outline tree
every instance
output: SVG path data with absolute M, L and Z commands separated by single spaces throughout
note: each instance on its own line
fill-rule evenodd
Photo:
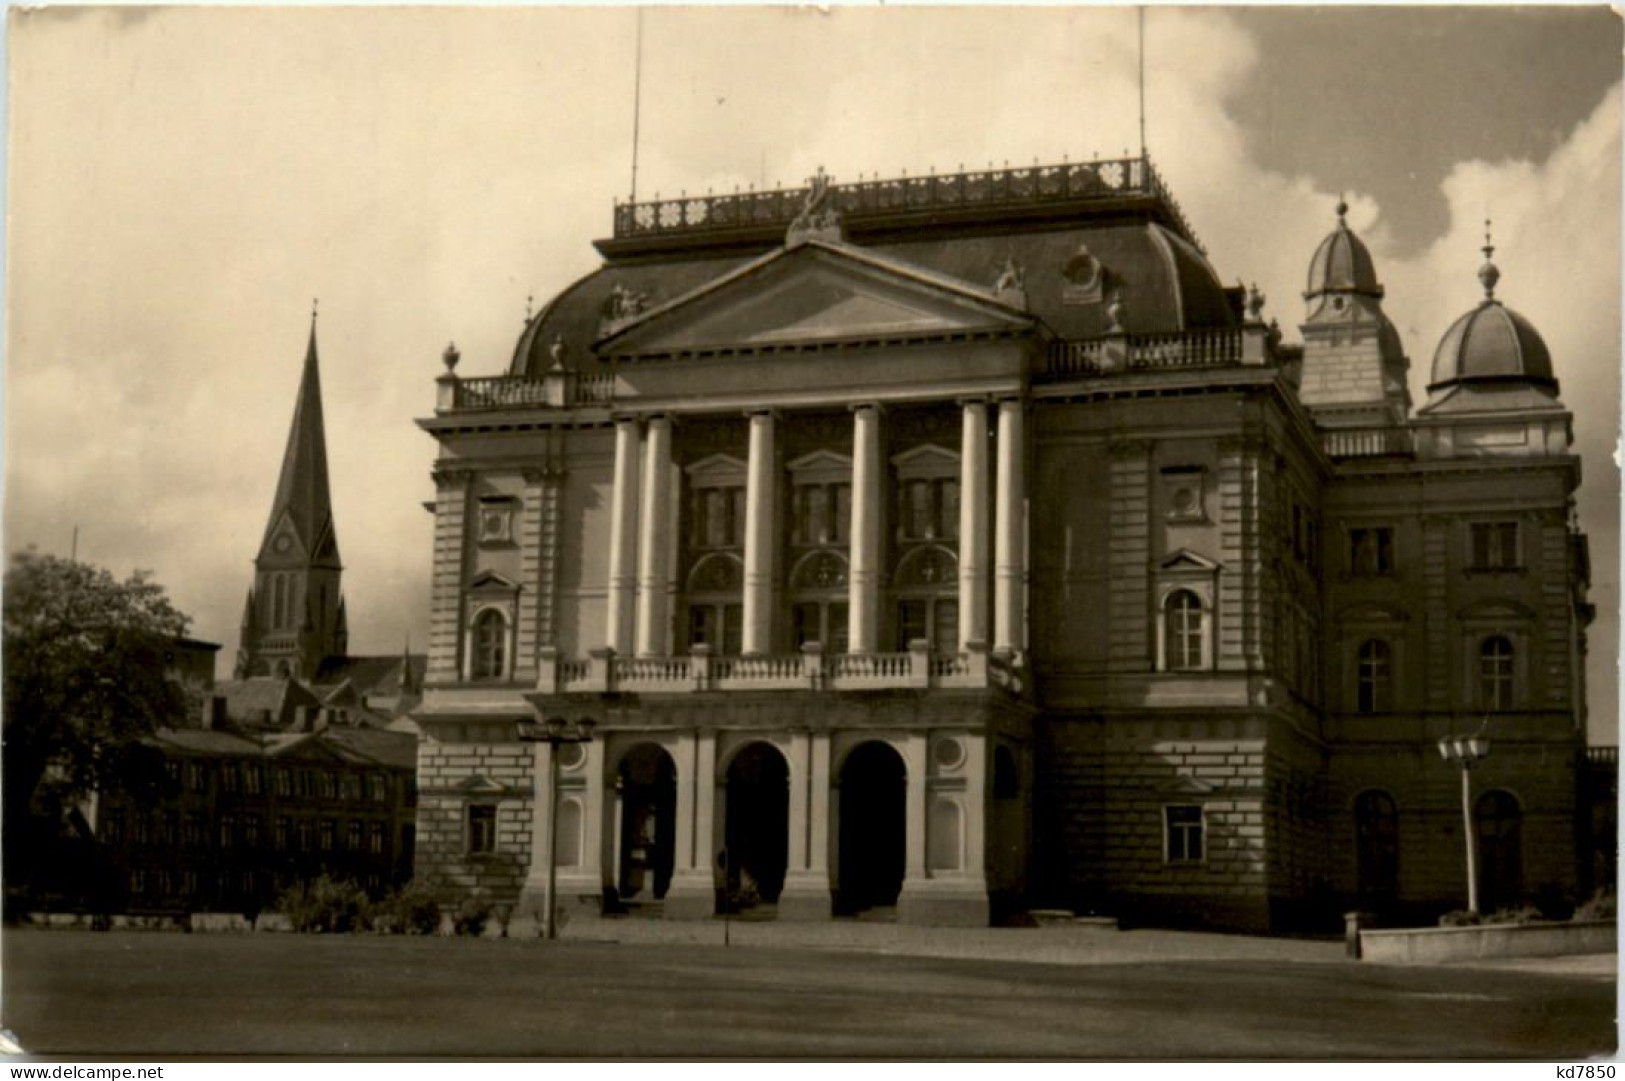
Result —
M 16 555 L 4 578 L 3 616 L 4 714 L 2 723 L 6 867 L 9 884 L 20 884 L 54 840 L 67 811 L 88 793 L 129 787 L 144 737 L 187 716 L 186 691 L 166 672 L 174 641 L 187 629 L 188 620 L 170 604 L 163 589 L 140 571 L 121 582 L 103 568 L 28 551 Z

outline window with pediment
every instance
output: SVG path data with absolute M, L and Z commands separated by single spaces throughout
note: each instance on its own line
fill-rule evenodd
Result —
M 789 508 L 791 544 L 796 547 L 824 547 L 845 548 L 849 543 L 852 491 L 851 485 L 852 465 L 850 458 L 825 450 L 820 450 L 790 462 L 787 467 L 790 479 Z
M 715 454 L 687 467 L 688 490 L 686 507 L 688 548 L 695 551 L 730 550 L 743 549 L 746 520 L 746 462 L 727 455 Z
M 1187 549 L 1179 549 L 1162 561 L 1157 572 L 1155 621 L 1156 641 L 1155 669 L 1164 672 L 1206 670 L 1213 668 L 1213 634 L 1219 564 Z
M 899 543 L 955 541 L 958 535 L 960 466 L 958 454 L 928 443 L 894 456 L 896 510 L 895 530 Z

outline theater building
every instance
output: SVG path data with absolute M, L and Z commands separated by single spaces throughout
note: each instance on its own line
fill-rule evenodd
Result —
M 1581 886 L 1576 807 L 1583 750 L 1587 553 L 1571 504 L 1580 473 L 1550 354 L 1532 326 L 1493 297 L 1497 272 L 1486 256 L 1477 304 L 1464 252 L 1463 315 L 1436 349 L 1426 403 L 1412 408 L 1405 356 L 1369 253 L 1339 214 L 1310 262 L 1301 346 L 1284 346 L 1257 293 L 1226 286 L 1147 158 L 837 184 L 820 173 L 803 189 L 618 205 L 600 266 L 531 318 L 503 375 L 465 378 L 450 347 L 427 430 L 437 442 L 431 646 L 422 704 L 416 866 L 454 894 L 480 892 L 535 913 L 545 902 L 550 837 L 561 907 L 576 918 L 626 910 L 705 918 L 727 903 L 799 920 L 878 910 L 909 922 L 981 924 L 1030 906 L 1254 929 L 1315 922 L 1351 906 L 1416 911 L 1461 907 L 1465 893 L 1460 774 L 1436 749 L 1442 735 L 1481 732 L 1493 749 L 1471 775 L 1485 907 Z M 595 722 L 592 741 L 558 748 L 518 740 L 518 722 L 538 717 Z

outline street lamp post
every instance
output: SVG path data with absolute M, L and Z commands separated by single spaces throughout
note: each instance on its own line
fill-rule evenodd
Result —
M 1477 736 L 1445 736 L 1438 741 L 1439 752 L 1444 760 L 1458 766 L 1461 771 L 1461 802 L 1464 828 L 1468 898 L 1468 910 L 1476 916 L 1479 912 L 1478 882 L 1476 864 L 1476 843 L 1471 801 L 1470 775 L 1473 764 L 1488 756 L 1490 742 Z
M 557 937 L 556 915 L 557 825 L 559 775 L 558 770 L 558 752 L 561 745 L 590 743 L 594 720 L 583 718 L 571 723 L 560 717 L 551 717 L 544 720 L 521 720 L 517 726 L 517 739 L 529 743 L 545 743 L 550 747 L 547 786 L 548 827 L 545 938 L 551 941 Z

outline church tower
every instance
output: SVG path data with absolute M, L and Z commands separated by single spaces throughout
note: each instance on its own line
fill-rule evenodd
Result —
M 346 654 L 347 626 L 340 584 L 342 572 L 331 505 L 314 313 L 310 337 L 283 462 L 266 530 L 255 563 L 255 579 L 245 604 L 235 678 L 278 676 L 310 680 L 325 657 Z
M 1411 404 L 1407 380 L 1409 363 L 1394 327 L 1382 309 L 1383 292 L 1368 248 L 1346 224 L 1347 204 L 1340 200 L 1337 206 L 1337 227 L 1320 243 L 1311 262 L 1305 294 L 1309 313 L 1300 328 L 1305 345 L 1299 398 L 1323 427 L 1386 427 L 1405 423 Z

